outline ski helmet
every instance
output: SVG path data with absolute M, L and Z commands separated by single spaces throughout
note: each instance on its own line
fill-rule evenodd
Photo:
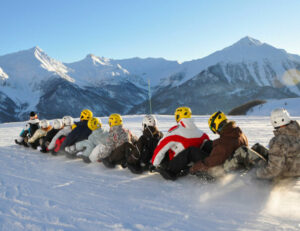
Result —
M 157 120 L 155 116 L 153 115 L 145 115 L 145 117 L 143 119 L 142 124 L 143 128 L 151 126 L 154 127 L 157 125 Z
M 188 107 L 180 107 L 176 109 L 174 115 L 175 113 L 175 119 L 177 123 L 183 118 L 191 118 L 192 112 L 190 108 Z
M 271 122 L 274 128 L 276 129 L 282 126 L 289 124 L 291 121 L 290 115 L 289 115 L 288 111 L 282 108 L 276 108 L 278 109 L 274 109 L 271 113 Z
M 63 124 L 66 126 L 71 126 L 73 123 L 73 118 L 70 116 L 64 116 L 63 119 Z
M 40 123 L 40 127 L 45 129 L 46 128 L 49 126 L 49 121 L 45 120 L 41 120 Z
M 93 115 L 92 111 L 89 110 L 89 109 L 86 109 L 82 110 L 80 117 L 80 120 L 88 120 L 93 117 Z
M 216 111 L 218 112 L 213 113 L 209 119 L 208 122 L 209 127 L 213 133 L 220 133 L 221 130 L 226 123 L 227 119 L 226 115 L 221 111 Z
M 102 125 L 101 120 L 95 117 L 92 118 L 88 120 L 88 125 L 89 129 L 93 131 L 102 127 Z
M 56 118 L 53 122 L 53 128 L 56 129 L 61 129 L 63 125 L 63 122 L 61 120 L 57 119 Z
M 111 114 L 109 118 L 109 126 L 111 127 L 121 125 L 123 124 L 122 118 L 120 114 Z

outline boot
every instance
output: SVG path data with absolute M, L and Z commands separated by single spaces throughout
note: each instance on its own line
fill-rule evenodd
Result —
M 109 157 L 105 157 L 107 158 L 102 159 L 102 163 L 108 168 L 114 168 L 115 167 L 115 163 L 114 165 L 111 161 L 110 163 Z

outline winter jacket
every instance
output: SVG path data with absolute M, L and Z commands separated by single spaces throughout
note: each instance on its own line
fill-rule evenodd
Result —
M 58 132 L 53 138 L 48 146 L 48 150 L 53 150 L 55 148 L 56 140 L 62 136 L 68 136 L 72 130 L 72 127 L 70 126 L 66 126 Z
M 248 142 L 247 138 L 244 134 L 239 127 L 237 127 L 234 121 L 229 121 L 223 128 L 220 133 L 220 138 L 213 141 L 213 148 L 209 156 L 202 161 L 199 161 L 190 168 L 190 172 L 193 173 L 200 171 L 206 171 L 210 168 L 223 164 L 226 160 L 228 158 L 233 154 L 235 150 L 241 146 L 248 146 Z
M 164 138 L 160 140 L 154 152 L 152 159 L 152 165 L 157 166 L 162 162 L 167 152 L 169 155 L 169 160 L 172 160 L 174 157 L 187 148 L 192 146 L 200 148 L 206 140 L 210 140 L 207 134 L 198 129 L 191 118 L 184 118 L 180 120 L 177 126 L 172 127 L 168 132 L 168 133 Z
M 48 133 L 47 131 L 47 134 L 43 139 L 44 142 L 48 142 L 50 143 L 53 138 L 61 129 L 53 129 L 55 128 L 51 129 Z
M 38 139 L 47 135 L 47 131 L 48 133 L 52 128 L 52 126 L 48 126 L 47 128 L 40 128 L 37 130 L 36 131 L 32 137 L 30 138 L 29 138 L 28 142 L 31 143 L 33 143 L 38 140 Z
M 88 157 L 96 146 L 100 144 L 105 144 L 105 142 L 108 136 L 108 131 L 105 130 L 101 128 L 98 129 L 93 131 L 91 135 L 89 136 L 87 140 L 84 140 L 76 143 L 75 146 L 76 150 L 80 151 L 84 149 L 85 149 L 82 154 L 83 155 Z
M 39 129 L 39 121 L 40 123 L 39 119 L 32 119 L 34 120 L 29 120 L 26 124 L 24 129 L 21 131 L 20 136 L 20 137 L 24 137 L 23 138 L 27 136 L 32 137 L 34 135 L 35 131 Z
M 131 133 L 128 129 L 124 128 L 122 124 L 118 126 L 114 126 L 110 128 L 109 133 L 104 146 L 101 144 L 97 145 L 92 152 L 90 156 L 91 161 L 92 160 L 96 160 L 103 159 L 107 157 L 119 146 L 126 142 L 135 143 L 137 142 L 137 137 Z
M 151 125 L 150 127 L 146 127 L 143 131 L 143 132 L 142 136 L 138 139 L 137 143 L 132 151 L 132 153 L 128 156 L 127 160 L 128 164 L 140 164 L 138 163 L 150 164 L 154 151 L 159 141 L 163 136 L 163 133 L 158 130 L 157 127 L 153 127 Z
M 93 131 L 89 129 L 87 123 L 89 122 L 86 120 L 84 120 L 79 122 L 72 132 L 68 135 L 64 141 L 61 146 L 61 149 L 64 150 L 64 148 L 72 145 L 76 143 L 77 142 L 87 139 L 92 132 Z
M 258 178 L 270 179 L 279 176 L 287 177 L 300 176 L 300 127 L 298 121 L 293 121 L 286 126 L 279 128 L 274 131 L 274 137 L 270 140 L 269 145 L 269 150 L 268 161 L 264 167 L 257 169 L 256 174 Z

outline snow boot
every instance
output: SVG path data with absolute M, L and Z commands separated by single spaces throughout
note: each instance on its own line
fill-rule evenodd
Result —
M 115 166 L 115 164 L 111 162 L 110 163 L 109 157 L 105 157 L 107 158 L 102 159 L 102 163 L 108 168 L 114 168 Z
M 82 158 L 83 162 L 87 163 L 91 163 L 91 161 L 88 156 L 81 155 L 80 157 Z
M 128 164 L 128 169 L 134 174 L 139 174 L 143 173 L 144 169 L 139 165 L 136 165 Z
M 160 174 L 164 179 L 169 180 L 175 181 L 177 178 L 176 174 L 173 173 L 163 168 L 159 167 L 155 169 L 157 170 L 156 171 L 160 173 Z

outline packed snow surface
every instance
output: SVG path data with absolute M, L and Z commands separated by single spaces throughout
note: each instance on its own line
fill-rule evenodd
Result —
M 300 178 L 274 184 L 254 179 L 248 175 L 230 174 L 213 183 L 207 183 L 194 176 L 186 176 L 174 182 L 166 181 L 156 173 L 145 173 L 141 175 L 133 175 L 126 168 L 107 169 L 101 163 L 86 164 L 79 160 L 71 160 L 61 156 L 57 157 L 15 145 L 13 141 L 20 131 L 24 123 L 16 123 L 0 124 L 0 230 L 69 230 L 139 230 L 143 231 L 170 230 L 300 230 Z M 251 145 L 257 142 L 267 145 L 269 140 L 272 136 L 272 128 L 269 121 L 269 117 L 246 116 L 244 117 L 232 117 L 248 136 Z M 141 136 L 141 126 L 142 116 L 124 116 L 124 124 L 136 134 Z M 158 116 L 159 128 L 165 133 L 174 123 L 174 116 Z M 195 116 L 196 125 L 209 134 L 212 139 L 217 138 L 207 128 L 207 116 Z M 101 118 L 104 124 L 107 124 L 107 118 Z

